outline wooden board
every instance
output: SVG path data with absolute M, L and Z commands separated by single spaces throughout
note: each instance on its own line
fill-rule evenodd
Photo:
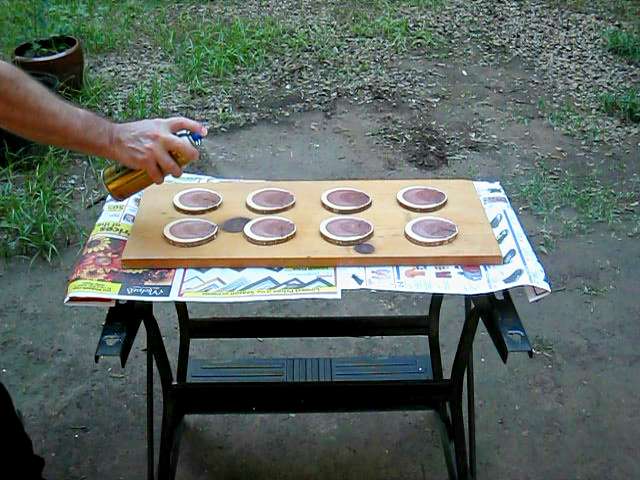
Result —
M 241 217 L 255 218 L 259 216 L 246 208 L 245 200 L 250 191 L 271 186 L 287 189 L 295 194 L 297 200 L 294 209 L 278 214 L 294 221 L 297 227 L 296 237 L 282 245 L 261 246 L 248 243 L 242 233 L 229 233 L 221 230 L 216 239 L 205 245 L 189 248 L 177 247 L 170 244 L 163 238 L 162 231 L 167 223 L 187 215 L 176 211 L 172 204 L 173 196 L 179 191 L 194 187 L 194 184 L 167 184 L 149 187 L 145 192 L 122 258 L 124 268 L 206 267 L 219 266 L 232 267 L 265 266 L 275 267 L 296 266 L 461 264 L 470 265 L 502 263 L 502 257 L 496 240 L 472 182 L 464 180 L 423 180 L 302 181 L 282 182 L 224 182 L 201 184 L 222 194 L 224 198 L 221 208 L 197 217 L 209 219 L 221 225 L 230 218 Z M 325 190 L 340 186 L 350 186 L 364 191 L 372 196 L 373 202 L 370 208 L 356 215 L 372 221 L 375 231 L 373 238 L 367 241 L 376 248 L 372 254 L 360 254 L 351 247 L 330 244 L 320 236 L 319 227 L 321 221 L 335 215 L 321 206 L 321 195 Z M 404 228 L 407 222 L 422 215 L 402 208 L 396 200 L 397 191 L 411 185 L 434 186 L 448 194 L 448 202 L 442 209 L 426 215 L 439 215 L 454 221 L 460 229 L 459 237 L 450 244 L 433 247 L 416 246 L 404 237 Z

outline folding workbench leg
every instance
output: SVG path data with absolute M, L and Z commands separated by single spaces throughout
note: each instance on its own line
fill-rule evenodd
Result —
M 468 363 L 466 372 L 467 386 L 467 417 L 468 425 L 469 447 L 469 465 L 471 477 L 476 479 L 476 454 L 475 431 L 475 406 L 474 383 L 474 368 L 473 347 L 473 343 L 469 346 Z M 471 311 L 472 305 L 471 299 L 469 297 L 465 297 L 465 317 L 469 316 Z
M 440 344 L 439 333 L 440 313 L 443 300 L 443 294 L 432 294 L 430 302 L 428 316 L 428 334 L 429 355 L 431 363 L 434 380 L 443 380 L 443 371 Z M 456 480 L 457 476 L 453 452 L 451 442 L 452 436 L 451 423 L 446 403 L 442 403 L 437 410 L 440 434 L 449 480 Z
M 188 367 L 190 344 L 189 314 L 188 311 L 187 304 L 183 302 L 175 302 L 175 306 L 178 318 L 179 326 L 179 343 L 176 379 L 178 383 L 182 383 L 186 382 Z
M 158 479 L 171 479 L 175 473 L 175 462 L 171 461 L 174 456 L 173 452 L 175 432 L 180 423 L 181 417 L 177 416 L 177 412 L 172 395 L 173 375 L 159 327 L 153 313 L 151 304 L 143 304 L 139 307 L 143 310 L 143 320 L 147 333 L 147 348 L 157 367 L 162 389 L 163 409 L 163 417 L 157 475 Z M 151 450 L 151 463 L 153 463 L 153 363 L 148 360 L 147 367 L 147 377 L 148 399 L 147 409 L 149 434 L 148 439 L 148 450 Z
M 168 401 L 166 399 L 163 408 L 163 413 L 158 472 L 158 480 L 173 480 L 175 477 L 179 451 L 179 442 L 181 430 L 181 426 L 183 422 L 183 415 L 178 412 L 174 401 L 172 399 Z
M 456 464 L 456 472 L 459 479 L 466 480 L 473 477 L 475 467 L 469 465 L 475 461 L 475 432 L 473 386 L 469 390 L 469 385 L 473 383 L 473 366 L 471 358 L 473 351 L 472 346 L 480 316 L 478 308 L 472 308 L 465 300 L 465 321 L 453 363 L 451 378 L 453 387 L 451 396 L 448 401 L 451 413 L 452 433 L 455 450 Z M 463 408 L 465 378 L 467 385 L 467 395 L 469 419 L 469 454 L 467 450 L 467 446 Z
M 148 336 L 147 339 L 147 350 L 146 354 L 147 366 L 147 393 L 146 391 L 147 399 L 147 480 L 154 480 L 155 477 L 154 472 L 155 465 L 154 456 L 154 394 L 153 389 L 154 371 L 153 355 Z
M 456 463 L 456 471 L 459 479 L 464 480 L 469 479 L 468 470 L 468 465 L 466 443 L 462 402 L 457 399 L 450 402 L 452 424 Z
M 442 404 L 437 410 L 441 441 L 445 459 L 449 480 L 457 480 L 456 463 L 455 465 L 454 453 L 452 449 L 451 440 L 453 436 L 450 418 L 446 404 Z

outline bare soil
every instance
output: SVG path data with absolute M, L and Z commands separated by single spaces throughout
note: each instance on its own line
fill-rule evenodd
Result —
M 477 414 L 478 478 L 551 479 L 640 478 L 640 461 L 635 453 L 640 436 L 640 358 L 636 346 L 639 342 L 640 251 L 637 238 L 626 234 L 627 219 L 619 226 L 595 225 L 590 233 L 558 238 L 555 248 L 541 258 L 554 288 L 553 295 L 533 305 L 518 293 L 516 303 L 537 352 L 533 359 L 515 355 L 503 366 L 483 328 L 479 331 L 475 349 Z M 434 99 L 429 111 L 412 109 L 406 100 L 372 99 L 361 104 L 342 97 L 327 108 L 287 114 L 206 138 L 201 159 L 190 167 L 190 171 L 231 178 L 297 179 L 456 177 L 500 180 L 507 184 L 542 156 L 565 167 L 624 165 L 628 168 L 604 168 L 611 182 L 638 171 L 638 136 L 630 135 L 618 144 L 590 145 L 553 129 L 537 109 L 537 101 L 545 92 L 530 65 L 515 59 L 488 64 L 478 59 L 403 60 L 429 83 L 434 77 L 448 92 Z M 38 450 L 45 457 L 47 478 L 86 479 L 137 479 L 145 477 L 144 337 L 140 334 L 125 371 L 112 361 L 92 362 L 105 311 L 99 309 L 62 306 L 66 277 L 78 252 L 74 246 L 65 250 L 59 264 L 13 260 L 0 268 L 4 288 L 0 295 L 0 379 L 10 389 Z M 447 477 L 435 422 L 429 413 L 373 413 L 369 414 L 190 417 L 182 446 L 177 478 L 282 479 L 426 479 Z M 220 358 L 275 355 L 396 354 L 427 351 L 424 339 L 361 338 L 337 340 L 222 341 L 214 345 L 197 344 L 196 351 Z M 427 301 L 417 296 L 356 293 L 334 303 L 307 301 L 208 307 L 222 314 L 287 314 L 325 312 L 328 307 L 338 313 L 399 311 L 426 312 Z M 446 301 L 441 333 L 449 363 L 461 324 L 462 299 Z M 171 358 L 175 359 L 177 322 L 169 305 L 157 309 Z M 541 220 L 524 210 L 521 219 L 535 246 L 541 239 Z M 82 222 L 89 228 L 101 209 L 99 205 L 83 213 Z M 297 101 L 295 96 L 273 108 Z

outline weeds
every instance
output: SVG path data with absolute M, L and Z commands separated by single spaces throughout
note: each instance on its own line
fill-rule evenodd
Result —
M 600 173 L 595 169 L 582 178 L 557 167 L 553 168 L 544 162 L 538 162 L 533 173 L 519 180 L 512 196 L 521 205 L 521 209 L 529 209 L 533 214 L 542 218 L 545 232 L 549 232 L 552 224 L 561 226 L 564 234 L 588 231 L 591 226 L 598 223 L 604 223 L 610 225 L 618 223 L 627 212 L 625 207 L 637 198 L 637 193 L 617 186 L 605 185 L 600 179 Z
M 580 290 L 584 295 L 591 296 L 604 296 L 610 289 L 606 287 L 599 287 L 585 283 L 583 281 L 582 287 Z
M 81 39 L 84 47 L 89 53 L 101 53 L 129 45 L 137 33 L 139 22 L 146 17 L 144 13 L 159 2 L 149 0 L 142 2 L 133 0 L 111 1 L 87 0 L 0 0 L 0 40 L 5 56 L 9 56 L 13 48 L 23 42 L 58 34 L 66 34 L 75 36 Z
M 617 115 L 624 120 L 635 123 L 640 123 L 640 90 L 636 88 L 630 88 L 617 93 L 606 93 L 601 95 L 601 101 L 602 109 L 607 113 L 611 115 Z
M 433 45 L 435 42 L 434 37 L 431 31 L 425 28 L 411 28 L 407 18 L 396 17 L 387 12 L 380 16 L 372 17 L 370 13 L 365 11 L 353 11 L 349 19 L 349 28 L 352 35 L 362 38 L 384 38 L 396 51 L 403 51 L 409 48 L 425 47 Z
M 640 3 L 636 0 L 553 0 L 551 3 L 559 7 L 567 7 L 583 13 L 592 13 L 596 12 L 599 14 L 606 13 L 613 16 L 618 20 L 633 23 L 640 27 Z
M 640 33 L 618 29 L 610 29 L 605 32 L 604 37 L 606 41 L 608 50 L 631 61 L 640 63 Z
M 547 119 L 547 120 L 552 127 L 561 131 L 567 135 L 590 140 L 597 143 L 603 139 L 603 132 L 594 116 L 579 110 L 572 104 L 568 102 L 561 106 L 553 105 L 555 106 L 548 105 L 545 99 L 541 98 L 537 103 L 539 114 Z
M 82 90 L 74 94 L 74 101 L 87 108 L 95 112 L 99 112 L 107 116 L 112 116 L 114 113 L 114 107 L 116 95 L 116 85 L 112 79 L 102 76 L 92 75 L 85 70 Z
M 194 90 L 201 92 L 207 91 L 207 82 L 213 79 L 221 79 L 227 77 L 240 68 L 254 68 L 260 66 L 267 60 L 268 54 L 303 48 L 309 44 L 309 37 L 305 31 L 286 26 L 271 18 L 266 18 L 259 21 L 240 19 L 235 19 L 230 22 L 210 19 L 203 16 L 195 17 L 189 13 L 183 13 L 171 24 L 167 24 L 164 34 L 159 36 L 161 44 L 167 53 L 176 58 L 176 66 L 183 80 Z
M 68 163 L 68 155 L 59 149 L 49 148 L 43 155 L 23 158 L 0 170 L 0 256 L 5 257 L 19 255 L 36 257 L 41 256 L 50 262 L 59 253 L 57 247 L 68 244 L 82 232 L 75 219 L 72 207 L 71 197 L 73 190 L 69 187 L 61 186 L 64 171 Z M 24 167 L 33 168 L 34 163 L 36 169 L 23 171 Z
M 137 84 L 134 88 L 127 96 L 124 103 L 124 108 L 120 116 L 122 120 L 136 120 L 153 117 L 162 116 L 164 112 L 162 99 L 167 95 L 162 81 L 155 76 L 148 86 L 144 84 Z
M 555 129 L 559 129 L 564 133 L 575 137 L 585 127 L 586 123 L 584 115 L 569 104 L 565 104 L 565 105 L 550 112 L 547 117 L 550 125 Z
M 550 358 L 554 352 L 554 346 L 552 341 L 540 335 L 536 335 L 532 343 L 532 349 L 535 354 L 541 354 L 546 356 Z
M 354 7 L 363 9 L 379 11 L 397 9 L 404 6 L 425 9 L 433 9 L 441 7 L 444 5 L 446 0 L 352 0 L 346 4 L 349 8 Z

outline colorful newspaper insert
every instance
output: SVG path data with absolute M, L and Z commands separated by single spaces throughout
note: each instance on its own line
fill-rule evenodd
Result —
M 340 299 L 342 289 L 362 289 L 404 292 L 470 295 L 501 291 L 518 287 L 523 287 L 530 301 L 535 301 L 549 294 L 551 290 L 547 277 L 500 183 L 474 182 L 476 189 L 503 255 L 503 265 L 436 265 L 351 267 L 333 268 L 252 268 L 122 269 L 121 257 L 137 213 L 142 193 L 133 196 L 123 202 L 108 199 L 70 278 L 65 302 L 72 304 L 108 305 L 115 300 L 223 302 L 238 302 L 311 298 Z M 168 178 L 170 182 L 193 183 L 218 182 L 215 178 L 190 174 L 186 174 L 178 179 Z

